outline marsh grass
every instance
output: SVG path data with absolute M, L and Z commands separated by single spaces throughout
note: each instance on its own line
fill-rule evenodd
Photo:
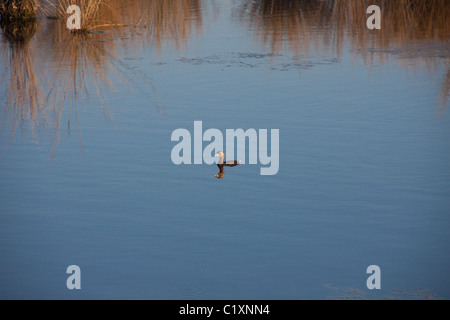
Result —
M 44 13 L 49 17 L 55 17 L 65 23 L 72 13 L 67 13 L 67 8 L 72 5 L 77 5 L 81 11 L 81 29 L 77 30 L 72 30 L 73 33 L 87 33 L 94 29 L 100 27 L 113 25 L 110 23 L 101 22 L 103 21 L 102 17 L 109 8 L 108 4 L 110 0 L 41 0 L 40 5 Z
M 2 21 L 0 25 L 4 35 L 10 43 L 25 43 L 29 41 L 33 37 L 37 30 L 37 24 L 36 20 L 19 21 L 15 20 L 6 22 Z
M 36 32 L 37 26 L 37 3 L 33 0 L 0 0 L 0 26 L 6 38 L 12 43 L 24 43 L 30 40 Z
M 2 23 L 12 22 L 34 21 L 37 19 L 37 4 L 36 0 L 0 0 L 0 16 Z

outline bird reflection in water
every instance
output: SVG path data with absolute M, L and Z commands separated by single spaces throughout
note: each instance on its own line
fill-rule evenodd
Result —
M 237 160 L 230 160 L 225 162 L 224 159 L 225 159 L 225 155 L 223 151 L 222 151 L 215 153 L 215 157 L 220 157 L 220 159 L 217 165 L 221 171 L 215 175 L 216 178 L 221 179 L 223 178 L 225 174 L 224 167 L 233 167 L 238 165 L 242 163 L 241 161 Z

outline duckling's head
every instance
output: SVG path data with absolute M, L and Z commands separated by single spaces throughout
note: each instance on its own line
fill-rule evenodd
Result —
M 216 153 L 215 156 L 215 157 L 219 157 L 224 158 L 225 156 L 224 152 L 222 151 L 220 151 Z

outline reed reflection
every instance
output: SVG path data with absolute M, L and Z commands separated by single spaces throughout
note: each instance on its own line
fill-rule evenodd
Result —
M 59 142 L 59 137 L 63 115 L 67 115 L 67 131 L 72 129 L 71 118 L 75 117 L 80 139 L 80 147 L 82 146 L 81 133 L 81 126 L 78 115 L 78 104 L 80 99 L 93 98 L 99 100 L 98 105 L 102 110 L 105 116 L 112 120 L 112 113 L 109 108 L 108 96 L 107 91 L 114 89 L 114 84 L 109 78 L 120 79 L 122 71 L 114 64 L 115 47 L 112 41 L 107 41 L 107 36 L 102 33 L 69 33 L 61 23 L 55 22 L 48 33 L 49 37 L 46 42 L 51 44 L 52 52 L 50 65 L 52 66 L 50 74 L 46 72 L 47 78 L 51 80 L 47 88 L 47 99 L 46 103 L 56 118 L 54 124 L 55 132 L 52 153 L 52 158 L 55 152 L 54 148 Z
M 117 70 L 112 63 L 112 55 L 114 48 L 110 43 L 103 41 L 101 34 L 74 34 L 67 32 L 59 21 L 52 21 L 42 28 L 42 32 L 37 32 L 33 39 L 29 38 L 24 42 L 18 42 L 9 41 L 10 45 L 2 49 L 10 76 L 8 99 L 5 108 L 6 113 L 13 116 L 11 131 L 14 135 L 18 123 L 23 130 L 29 125 L 34 139 L 40 139 L 35 136 L 35 127 L 49 128 L 52 132 L 51 157 L 55 156 L 55 149 L 59 142 L 60 133 L 63 123 L 67 122 L 67 130 L 71 131 L 71 119 L 74 114 L 78 123 L 78 113 L 77 108 L 79 99 L 93 96 L 99 99 L 102 109 L 108 114 L 106 109 L 107 103 L 103 89 L 112 87 L 108 74 Z M 81 125 L 77 123 L 80 136 L 80 146 L 82 146 L 81 135 Z
M 255 36 L 265 45 L 269 45 L 273 53 L 279 53 L 285 46 L 297 54 L 306 52 L 312 42 L 324 44 L 326 48 L 332 45 L 338 47 L 333 49 L 340 51 L 346 33 L 350 34 L 349 39 L 354 49 L 397 46 L 397 47 L 412 43 L 416 40 L 431 40 L 448 41 L 450 28 L 445 13 L 450 11 L 450 2 L 443 0 L 430 1 L 424 0 L 405 0 L 393 1 L 375 0 L 370 3 L 380 6 L 382 13 L 382 30 L 369 30 L 366 26 L 366 21 L 368 17 L 366 3 L 358 0 L 257 0 L 253 1 L 244 1 L 240 9 L 240 17 L 248 22 L 251 27 L 255 32 Z
M 409 66 L 425 66 L 432 70 L 438 65 L 448 65 L 450 56 L 449 38 L 450 32 L 446 13 L 450 11 L 450 1 L 444 0 L 429 1 L 425 0 L 400 0 L 396 1 L 374 0 L 370 4 L 378 5 L 382 12 L 382 30 L 369 30 L 365 25 L 369 16 L 366 12 L 368 4 L 359 0 L 256 0 L 243 2 L 238 11 L 240 19 L 248 23 L 256 39 L 265 47 L 269 47 L 272 54 L 280 54 L 286 51 L 297 57 L 309 56 L 312 48 L 319 53 L 333 52 L 340 58 L 345 44 L 349 43 L 355 59 L 362 59 L 366 65 L 371 66 L 388 61 L 393 55 L 399 58 L 395 60 L 399 64 Z
M 132 26 L 131 31 L 127 33 L 126 37 L 154 47 L 160 56 L 164 42 L 173 43 L 178 50 L 182 50 L 194 32 L 198 34 L 202 30 L 203 21 L 202 17 L 203 5 L 203 0 L 156 0 L 148 1 L 132 0 L 128 1 L 114 0 L 109 1 L 110 15 L 103 16 L 105 20 L 114 22 L 114 24 Z M 123 45 L 129 45 L 129 41 Z
M 327 31 L 327 27 L 331 21 L 332 9 L 330 6 L 330 2 L 314 0 L 258 0 L 254 1 L 244 1 L 239 13 L 241 19 L 247 20 L 251 28 L 255 31 L 255 36 L 265 47 L 269 47 L 272 54 L 282 54 L 284 50 L 289 50 L 295 55 L 308 54 L 310 48 L 312 44 L 319 45 L 321 40 L 327 42 L 330 37 L 330 34 L 324 34 L 320 39 L 313 34 L 313 28 L 319 26 L 322 31 Z
M 443 106 L 442 111 L 445 112 L 445 109 L 448 104 L 448 100 L 450 96 L 450 67 L 447 71 L 446 77 L 445 78 L 441 96 L 442 106 Z
M 33 51 L 30 46 L 30 42 L 37 30 L 37 22 L 33 19 L 6 21 L 2 18 L 1 27 L 4 35 L 7 41 L 1 51 L 3 62 L 9 65 L 9 86 L 8 95 L 5 108 L 6 113 L 12 113 L 14 116 L 11 129 L 13 133 L 19 124 L 22 125 L 27 119 L 31 119 L 31 131 L 33 132 L 38 117 L 38 113 L 41 109 L 40 99 L 41 95 L 41 91 L 38 84 L 38 78 L 33 59 Z
M 70 32 L 66 27 L 66 22 L 69 15 L 62 9 L 68 4 L 68 0 L 44 0 L 34 7 L 34 13 L 37 7 L 40 18 L 24 23 L 2 25 L 3 37 L 8 39 L 10 45 L 0 43 L 2 55 L 9 71 L 9 92 L 5 110 L 13 117 L 11 130 L 14 135 L 18 122 L 22 128 L 41 126 L 50 129 L 53 135 L 51 154 L 52 159 L 59 141 L 60 133 L 64 128 L 69 132 L 74 129 L 71 119 L 76 118 L 76 126 L 79 133 L 80 148 L 82 147 L 81 130 L 78 114 L 78 104 L 80 100 L 89 98 L 97 100 L 106 117 L 113 119 L 108 102 L 109 93 L 119 83 L 139 92 L 155 105 L 159 113 L 164 113 L 158 101 L 156 87 L 150 77 L 116 58 L 118 45 L 135 48 L 137 41 L 146 43 L 161 52 L 164 41 L 171 41 L 179 49 L 183 48 L 191 35 L 193 29 L 199 31 L 202 24 L 201 0 L 170 0 L 136 1 L 104 0 L 90 1 L 78 0 L 74 1 L 87 10 L 82 11 L 85 17 L 81 32 Z M 29 0 L 30 4 L 37 3 Z

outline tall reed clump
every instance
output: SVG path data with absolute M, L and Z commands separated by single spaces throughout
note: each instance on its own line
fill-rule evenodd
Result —
M 37 18 L 37 4 L 36 0 L 0 0 L 0 18 L 3 24 L 4 23 L 16 21 L 28 21 L 30 20 L 35 21 Z
M 32 38 L 36 31 L 37 25 L 37 4 L 35 0 L 0 0 L 0 25 L 6 38 L 12 43 L 23 43 Z
M 102 26 L 100 22 L 101 18 L 100 12 L 103 6 L 107 6 L 109 1 L 110 0 L 43 0 L 41 5 L 44 13 L 49 16 L 55 16 L 63 21 L 67 21 L 72 14 L 67 12 L 67 10 L 70 6 L 75 5 L 79 7 L 81 11 L 81 29 L 71 31 L 79 33 L 84 33 L 88 32 L 97 27 Z

